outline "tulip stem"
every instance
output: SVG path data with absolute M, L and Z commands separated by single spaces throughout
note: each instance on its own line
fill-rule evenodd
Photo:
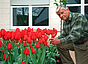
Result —
M 26 57 L 26 64 L 28 64 L 27 54 Z
M 17 48 L 17 57 L 18 55 L 18 46 Z
M 8 61 L 6 61 L 6 64 L 8 64 Z
M 11 52 L 10 52 L 10 64 L 12 64 L 12 61 L 11 61 Z M 11 50 L 10 50 L 11 51 Z
M 23 47 L 21 50 L 22 58 L 23 61 Z

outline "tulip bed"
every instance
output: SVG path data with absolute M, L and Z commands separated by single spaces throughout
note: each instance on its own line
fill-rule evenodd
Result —
M 54 45 L 49 48 L 47 45 L 49 38 L 53 38 L 57 35 L 57 31 L 54 27 L 51 31 L 51 29 L 48 29 L 44 28 L 46 29 L 42 29 L 38 28 L 35 32 L 33 29 L 33 28 L 28 27 L 27 29 L 25 28 L 24 30 L 20 30 L 18 27 L 15 31 L 6 31 L 5 29 L 1 29 L 0 32 L 0 62 L 1 60 L 0 64 L 55 64 L 56 62 L 55 56 L 58 56 L 57 49 L 56 51 L 56 46 Z

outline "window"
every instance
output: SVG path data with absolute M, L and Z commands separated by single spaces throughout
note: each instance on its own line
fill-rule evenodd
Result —
M 11 5 L 11 28 L 13 29 L 18 28 L 23 29 L 29 27 L 36 29 L 37 28 L 42 28 L 40 29 L 45 28 L 49 28 L 49 3 L 47 2 L 48 0 L 45 2 L 45 0 L 44 1 L 43 3 L 41 0 L 39 0 L 39 2 L 38 3 L 34 1 L 36 1 L 37 0 L 31 1 L 31 3 L 29 2 L 30 3 L 26 2 L 25 1 L 25 0 L 20 1 L 20 0 L 19 1 L 19 4 L 18 2 L 17 4 L 18 0 L 14 1 L 16 0 L 12 0 Z M 35 3 L 32 4 L 33 1 Z
M 28 7 L 13 7 L 13 11 L 12 11 L 13 13 L 12 17 L 13 15 L 13 20 L 12 18 L 13 22 L 13 26 L 29 26 L 29 11 L 28 13 L 29 9 Z
M 68 0 L 67 3 L 67 5 L 71 12 L 75 12 L 80 13 L 86 16 L 86 17 L 88 21 L 88 10 L 87 12 L 88 8 L 88 0 Z
M 32 26 L 49 26 L 49 8 L 47 7 L 32 7 Z

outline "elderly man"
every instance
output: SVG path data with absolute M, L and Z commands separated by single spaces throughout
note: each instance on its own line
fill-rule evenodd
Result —
M 81 14 L 77 13 L 74 13 L 70 12 L 68 8 L 63 6 L 62 5 L 59 9 L 58 8 L 56 12 L 57 14 L 61 19 L 62 21 L 63 19 L 63 30 L 62 34 L 57 38 L 59 39 L 54 38 L 50 38 L 49 41 L 48 45 L 49 47 L 51 43 L 51 45 L 56 45 L 61 58 L 63 64 L 74 64 L 71 57 L 70 58 L 69 50 L 75 51 L 76 63 L 77 64 L 88 64 L 88 22 L 86 18 Z

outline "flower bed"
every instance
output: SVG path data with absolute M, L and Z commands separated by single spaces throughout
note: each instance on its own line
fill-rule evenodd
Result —
M 23 30 L 19 30 L 21 29 L 17 28 L 16 31 L 6 31 L 5 29 L 1 29 L 0 32 L 0 58 L 1 62 L 0 64 L 5 64 L 3 63 L 8 64 L 49 64 L 47 63 L 51 64 L 55 64 L 56 63 L 55 56 L 58 56 L 57 49 L 56 51 L 56 47 L 55 45 L 51 46 L 51 47 L 50 49 L 47 45 L 49 37 L 50 37 L 54 38 L 57 34 L 57 31 L 54 27 L 53 30 L 49 29 L 43 29 L 43 30 L 39 28 L 35 31 L 33 31 L 33 28 L 28 27 L 26 30 L 26 28 Z

